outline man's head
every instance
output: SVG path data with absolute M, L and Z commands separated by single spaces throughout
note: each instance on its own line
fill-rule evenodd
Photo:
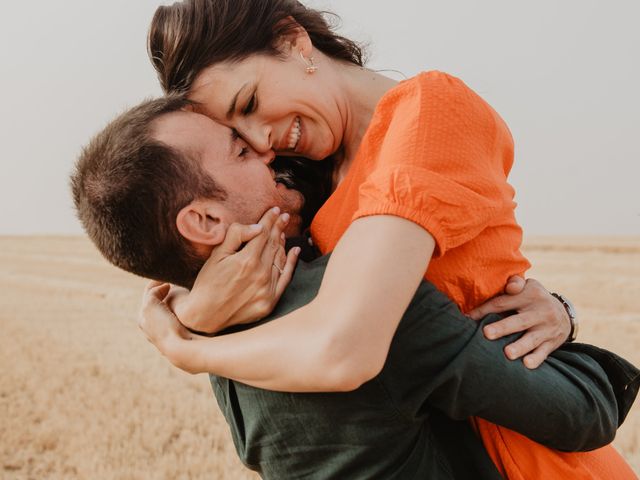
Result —
M 180 97 L 170 97 L 145 102 L 121 115 L 96 136 L 82 152 L 71 180 L 74 201 L 81 221 L 89 236 L 106 258 L 118 267 L 139 275 L 190 287 L 212 248 L 223 241 L 228 226 L 233 222 L 255 223 L 268 208 L 276 206 L 292 214 L 291 233 L 299 226 L 299 213 L 303 203 L 302 194 L 275 182 L 271 167 L 272 154 L 259 155 L 232 131 L 191 110 L 189 102 Z

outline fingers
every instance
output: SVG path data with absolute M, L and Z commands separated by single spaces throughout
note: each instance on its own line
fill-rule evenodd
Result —
M 544 342 L 537 348 L 531 353 L 527 355 L 523 358 L 523 362 L 526 367 L 530 369 L 534 369 L 538 368 L 555 349 L 553 342 Z
M 280 251 L 273 260 L 271 267 L 271 280 L 270 285 L 268 290 L 270 295 L 274 293 L 279 279 L 284 272 L 283 268 L 279 265 L 284 265 L 286 261 L 284 250 L 282 247 Z
M 506 317 L 502 320 L 489 324 L 483 328 L 483 332 L 486 338 L 490 340 L 494 340 L 514 333 L 521 332 L 530 328 L 534 323 L 530 315 L 517 314 Z
M 523 277 L 516 275 L 512 275 L 508 280 L 504 290 L 505 294 L 512 295 L 516 295 L 520 293 L 524 290 L 526 283 Z
M 143 300 L 143 308 L 145 304 L 161 302 L 165 299 L 168 294 L 170 290 L 171 285 L 167 283 L 156 281 L 150 281 L 145 288 Z
M 504 351 L 506 356 L 511 360 L 517 359 L 533 351 L 541 345 L 545 340 L 543 333 L 539 330 L 528 330 L 521 338 L 505 347 Z
M 285 251 L 284 247 L 280 246 L 277 251 L 274 259 L 273 264 L 278 272 L 282 275 L 287 259 L 287 255 Z
M 281 269 L 285 262 L 284 257 L 284 240 L 285 242 L 283 231 L 286 227 L 290 218 L 289 214 L 285 213 L 278 217 L 274 223 L 270 232 L 268 240 L 263 249 L 261 261 L 265 267 L 273 265 L 274 263 Z M 282 253 L 282 261 L 278 263 L 278 255 Z
M 474 320 L 478 320 L 491 313 L 500 313 L 517 309 L 519 303 L 516 298 L 509 295 L 499 295 L 486 302 L 470 312 L 469 312 L 468 316 Z
M 146 285 L 145 290 L 146 291 L 155 287 L 162 285 L 165 282 L 161 282 L 156 280 L 152 280 Z
M 149 315 L 151 317 L 152 312 L 160 306 L 164 305 L 163 301 L 170 291 L 170 284 L 155 281 L 151 281 L 146 285 L 144 293 L 141 308 L 137 319 L 138 327 L 146 334 L 148 341 L 151 338 L 146 329 Z
M 276 284 L 276 288 L 275 292 L 276 300 L 280 298 L 293 277 L 293 273 L 301 250 L 299 247 L 293 247 L 288 253 L 286 257 L 286 262 L 284 267 L 283 272 L 280 276 Z
M 277 221 L 280 217 L 280 210 L 277 206 L 273 208 L 268 210 L 263 216 L 259 222 L 262 227 L 261 233 L 247 243 L 246 247 L 242 250 L 248 255 L 254 255 L 259 258 L 271 236 L 272 231 Z M 278 239 L 281 232 L 278 233 Z
M 265 227 L 261 224 L 246 225 L 234 223 L 227 230 L 225 238 L 219 250 L 222 255 L 224 256 L 232 254 L 238 251 L 243 244 L 253 239 L 263 231 Z M 215 248 L 212 254 L 212 258 L 218 252 Z

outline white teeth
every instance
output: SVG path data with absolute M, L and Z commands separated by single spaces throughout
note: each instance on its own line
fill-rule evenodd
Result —
M 288 137 L 288 148 L 294 150 L 297 145 L 300 139 L 301 135 L 301 131 L 300 118 L 296 116 L 293 126 L 290 131 Z

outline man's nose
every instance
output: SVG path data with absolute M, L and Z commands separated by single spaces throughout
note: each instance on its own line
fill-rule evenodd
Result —
M 267 165 L 269 165 L 274 161 L 275 157 L 275 152 L 272 150 L 270 150 L 264 153 L 259 153 L 260 159 Z

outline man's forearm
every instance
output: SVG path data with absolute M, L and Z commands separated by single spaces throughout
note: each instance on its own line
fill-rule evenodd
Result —
M 527 369 L 521 360 L 511 361 L 504 356 L 503 349 L 513 338 L 497 342 L 488 341 L 478 332 L 478 338 L 473 338 L 462 356 L 436 377 L 436 387 L 429 401 L 453 418 L 465 418 L 469 416 L 477 416 L 516 431 L 546 446 L 565 451 L 585 451 L 603 446 L 613 441 L 618 425 L 618 412 L 616 398 L 606 373 L 595 360 L 584 354 L 559 350 L 553 354 L 536 370 Z M 464 371 L 463 379 L 473 377 L 473 381 L 463 381 L 457 386 L 447 378 L 447 369 Z M 457 399 L 453 403 L 446 400 L 451 394 Z M 475 390 L 478 386 L 482 387 L 479 393 Z
M 482 334 L 481 326 L 498 317 L 488 317 L 479 325 L 465 317 L 441 294 L 425 283 L 419 290 L 417 296 L 397 334 L 398 347 L 388 361 L 410 366 L 408 374 L 415 377 L 421 397 L 415 399 L 413 414 L 420 414 L 432 405 L 455 419 L 478 416 L 514 430 L 550 447 L 566 451 L 589 450 L 609 443 L 615 435 L 619 420 L 618 402 L 608 372 L 587 352 L 558 351 L 536 370 L 529 370 L 519 361 L 509 361 L 502 350 L 513 338 L 487 341 Z M 399 379 L 387 377 L 382 380 L 389 383 L 388 389 L 393 392 L 402 386 L 393 384 Z M 419 311 L 420 319 L 412 318 Z

